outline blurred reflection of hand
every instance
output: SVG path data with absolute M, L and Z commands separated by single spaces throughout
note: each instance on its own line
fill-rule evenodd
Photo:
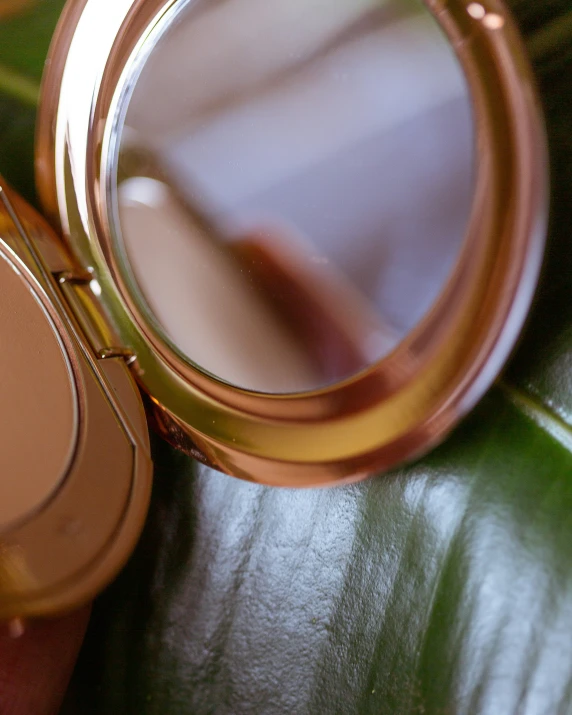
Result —
M 271 307 L 274 315 L 302 351 L 313 368 L 318 384 L 333 383 L 346 378 L 369 366 L 390 352 L 399 342 L 398 333 L 383 321 L 378 311 L 358 288 L 352 284 L 328 258 L 313 251 L 298 237 L 275 228 L 254 231 L 231 244 L 230 248 L 237 259 L 242 271 L 248 273 L 263 302 Z
M 265 228 L 250 230 L 232 238 L 224 237 L 212 222 L 179 199 L 167 183 L 144 177 L 133 177 L 120 186 L 119 197 L 121 226 L 131 269 L 153 315 L 173 343 L 196 364 L 234 385 L 270 393 L 296 392 L 315 389 L 349 376 L 386 355 L 398 341 L 398 336 L 381 319 L 376 308 L 326 257 L 318 254 L 310 243 L 285 226 L 265 221 Z

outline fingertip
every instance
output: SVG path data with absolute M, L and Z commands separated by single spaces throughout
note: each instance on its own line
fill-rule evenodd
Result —
M 84 636 L 90 613 L 90 606 L 57 619 L 25 623 L 17 618 L 0 629 L 0 714 L 5 715 L 51 715 L 57 713 L 66 691 Z

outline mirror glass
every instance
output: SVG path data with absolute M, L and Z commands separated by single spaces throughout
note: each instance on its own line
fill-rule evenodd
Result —
M 453 268 L 463 244 L 474 190 L 474 128 L 468 87 L 457 57 L 426 7 L 411 0 L 206 0 L 184 3 L 135 59 L 119 130 L 113 217 L 120 255 L 142 307 L 172 345 L 192 363 L 222 380 L 245 389 L 273 393 L 309 391 L 348 378 L 389 354 L 431 308 Z

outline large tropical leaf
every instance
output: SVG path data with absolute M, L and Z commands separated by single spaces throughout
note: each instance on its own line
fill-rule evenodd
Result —
M 191 713 L 416 713 L 420 715 L 463 713 L 572 713 L 572 249 L 572 0 L 511 0 L 537 72 L 549 128 L 553 175 L 550 241 L 544 276 L 525 337 L 506 375 L 445 445 L 417 464 L 352 487 L 327 491 L 283 491 L 242 483 L 199 466 L 155 439 L 156 478 L 152 510 L 138 550 L 117 582 L 99 599 L 67 705 L 68 711 L 91 715 L 181 715 Z M 31 198 L 32 98 L 59 0 L 42 0 L 35 7 L 0 26 L 0 170 Z

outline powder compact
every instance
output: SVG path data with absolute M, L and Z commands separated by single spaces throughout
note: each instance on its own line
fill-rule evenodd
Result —
M 91 599 L 114 577 L 133 549 L 145 520 L 153 477 L 147 425 L 194 458 L 235 477 L 275 486 L 304 487 L 347 483 L 415 459 L 441 442 L 493 383 L 514 347 L 530 307 L 543 258 L 548 204 L 548 161 L 543 121 L 532 74 L 516 26 L 501 0 L 426 0 L 425 4 L 387 0 L 70 0 L 62 15 L 46 64 L 37 134 L 37 183 L 44 219 L 2 182 L 0 193 L 0 391 L 0 620 L 47 616 L 71 609 Z

